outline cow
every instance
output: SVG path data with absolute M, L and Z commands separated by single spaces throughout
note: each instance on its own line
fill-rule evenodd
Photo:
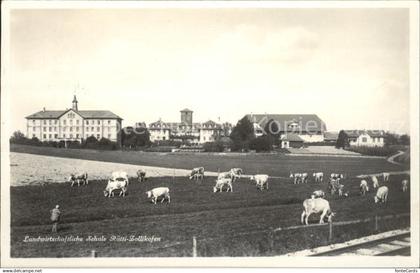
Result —
M 221 179 L 217 179 L 216 182 L 215 186 L 213 187 L 213 191 L 214 193 L 218 191 L 222 192 L 224 186 L 227 186 L 227 193 L 230 189 L 231 193 L 233 191 L 232 182 L 232 178 L 219 178 Z
M 383 178 L 384 182 L 388 182 L 390 177 L 390 173 L 387 172 L 383 172 L 382 176 L 383 174 Z
M 146 171 L 145 171 L 141 169 L 142 170 L 139 170 L 136 172 L 138 181 L 141 182 L 145 181 L 146 179 Z
M 371 176 L 371 177 L 373 184 L 373 188 L 375 189 L 379 187 L 379 182 L 376 176 L 374 175 Z
M 201 181 L 204 177 L 204 167 L 196 167 L 198 168 L 194 168 L 191 172 L 190 176 L 189 177 L 190 180 L 194 179 L 196 180 L 201 179 Z
M 161 202 L 162 204 L 164 200 L 167 200 L 169 204 L 170 203 L 170 199 L 169 188 L 167 187 L 160 187 L 156 188 L 153 188 L 153 189 L 146 192 L 147 198 L 151 198 L 152 203 L 156 204 L 158 199 L 158 198 L 162 197 Z
M 87 186 L 88 184 L 88 175 L 85 171 L 85 173 L 77 174 L 79 175 L 72 174 L 69 176 L 68 181 L 71 182 L 71 187 L 73 187 L 76 182 L 80 187 L 80 184 Z
M 328 219 L 328 222 L 332 222 L 332 218 L 335 214 L 332 212 L 328 201 L 322 198 L 313 198 L 309 199 L 306 199 L 303 203 L 303 207 L 304 209 L 301 216 L 301 223 L 304 224 L 308 225 L 308 219 L 310 215 L 316 213 L 314 214 L 322 213 L 320 219 L 319 223 L 321 224 L 324 223 L 324 219 L 327 215 Z
M 325 198 L 325 192 L 321 190 L 317 190 L 315 191 L 311 194 L 311 198 L 315 199 L 316 198 Z
M 361 180 L 360 187 L 359 185 L 361 195 L 365 195 L 369 190 L 368 184 L 366 180 Z
M 344 175 L 342 174 L 335 173 L 331 173 L 330 178 L 335 180 L 338 179 L 344 179 Z
M 233 182 L 239 179 L 243 173 L 243 170 L 240 168 L 232 168 L 230 171 L 230 172 L 232 176 L 232 182 Z
M 294 178 L 294 184 L 305 183 L 307 183 L 308 174 L 306 173 L 290 173 L 290 178 Z
M 315 182 L 323 182 L 323 174 L 324 176 L 323 172 L 316 172 L 318 173 L 313 173 L 313 176 L 315 180 Z
M 402 185 L 402 191 L 405 192 L 408 190 L 408 180 L 404 179 L 404 181 L 403 179 L 401 183 Z
M 268 190 L 268 180 L 269 176 L 265 174 L 258 174 L 250 177 L 250 180 L 256 182 L 256 186 L 260 188 L 261 191 L 262 189 L 263 191 L 264 187 Z
M 114 196 L 114 191 L 116 190 L 120 190 L 120 192 L 119 196 L 121 196 L 122 194 L 123 198 L 126 194 L 128 186 L 128 179 L 127 179 L 123 177 L 116 177 L 118 178 L 108 180 L 108 181 L 107 185 L 104 191 L 104 196 L 109 198 Z
M 349 195 L 348 191 L 346 192 L 344 192 L 344 185 L 342 184 L 338 184 L 337 190 L 338 188 L 338 194 L 340 197 L 345 196 L 343 197 L 348 197 L 348 193 Z
M 376 194 L 374 198 L 375 202 L 376 203 L 380 202 L 385 203 L 387 202 L 388 193 L 389 191 L 387 186 L 383 186 L 379 187 Z

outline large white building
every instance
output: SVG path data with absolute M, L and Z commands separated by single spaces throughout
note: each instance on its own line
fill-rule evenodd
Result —
M 93 136 L 98 139 L 106 138 L 112 141 L 118 141 L 118 134 L 121 128 L 122 118 L 107 110 L 78 110 L 78 102 L 75 95 L 72 104 L 72 108 L 65 110 L 42 110 L 26 117 L 27 121 L 27 137 L 31 138 L 35 137 L 42 141 L 80 141 L 90 136 Z
M 287 134 L 292 134 L 297 136 L 306 143 L 315 142 L 324 142 L 324 133 L 326 130 L 326 125 L 317 115 L 311 114 L 248 114 L 246 116 L 251 123 L 253 123 L 254 129 L 254 133 L 256 137 L 267 134 L 266 130 L 271 130 L 274 135 L 278 135 L 280 139 L 284 139 Z
M 386 134 L 385 131 L 381 130 L 344 130 L 345 138 L 346 136 L 349 146 L 356 146 L 377 147 L 381 147 L 385 146 L 385 138 Z
M 184 109 L 179 112 L 181 112 L 181 122 L 164 122 L 161 120 L 149 124 L 148 128 L 151 142 L 165 140 L 180 140 L 195 144 L 215 141 L 220 136 L 230 135 L 231 125 L 229 124 L 220 124 L 210 120 L 203 123 L 193 123 L 193 111 L 188 109 Z

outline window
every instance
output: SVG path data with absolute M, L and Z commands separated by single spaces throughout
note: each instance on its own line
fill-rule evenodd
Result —
M 66 128 L 68 127 L 63 127 L 63 132 L 66 132 Z
M 367 137 L 363 137 L 362 139 L 362 143 L 363 141 L 364 143 L 367 142 Z
M 76 124 L 79 125 L 79 120 L 76 120 Z
M 73 127 L 69 127 L 71 133 L 73 131 Z
M 66 125 L 66 120 L 63 120 L 63 125 Z
M 49 136 L 50 140 L 52 137 L 52 135 L 50 133 Z
M 90 131 L 89 130 L 89 127 L 86 127 L 86 132 Z
M 66 138 L 66 134 L 63 134 L 63 138 Z
M 49 132 L 52 132 L 52 127 L 49 127 Z
M 79 138 L 79 134 L 76 134 L 76 138 L 78 139 Z
M 35 120 L 32 120 L 32 123 L 35 124 Z
M 56 120 L 55 119 L 54 124 L 57 124 L 58 121 Z
M 73 138 L 73 134 L 70 134 L 70 138 Z
M 108 125 L 112 124 L 111 123 L 110 119 L 109 121 L 108 119 Z
M 46 132 L 46 127 L 43 127 L 43 131 Z
M 46 138 L 46 134 L 43 134 L 43 138 L 45 139 Z
M 79 130 L 79 127 L 76 127 L 76 132 L 80 131 Z
M 51 125 L 52 123 L 51 119 L 50 121 L 49 119 L 48 124 Z
M 86 121 L 86 125 L 89 125 L 89 121 L 87 119 Z
M 97 134 L 97 139 L 100 139 L 100 134 Z
M 101 131 L 100 130 L 100 127 L 97 127 L 97 132 Z
M 94 127 L 91 127 L 91 131 L 93 132 L 94 131 Z
M 58 134 L 54 134 L 54 138 L 57 139 L 58 138 Z
M 111 139 L 111 134 L 108 134 L 108 139 Z
M 100 120 L 97 120 L 97 124 L 100 125 Z
M 46 125 L 46 120 L 45 121 L 44 119 L 43 124 Z
M 54 132 L 58 131 L 57 130 L 57 127 L 54 127 Z

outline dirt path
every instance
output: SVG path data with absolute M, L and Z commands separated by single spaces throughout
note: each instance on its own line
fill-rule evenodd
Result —
M 394 161 L 394 159 L 401 155 L 405 153 L 404 151 L 398 151 L 398 153 L 394 155 L 387 158 L 387 161 L 393 164 L 399 165 L 403 165 L 401 163 Z

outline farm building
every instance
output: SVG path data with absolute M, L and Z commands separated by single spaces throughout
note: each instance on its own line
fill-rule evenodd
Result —
M 232 127 L 229 123 L 220 124 L 210 120 L 203 123 L 193 123 L 193 111 L 186 109 L 181 110 L 181 122 L 163 122 L 161 119 L 148 125 L 148 129 L 150 133 L 150 141 L 169 140 L 180 140 L 194 144 L 209 142 L 215 141 L 218 137 L 229 135 Z
M 117 141 L 118 133 L 121 128 L 122 118 L 108 110 L 79 110 L 76 95 L 72 102 L 72 108 L 65 110 L 42 110 L 26 117 L 27 121 L 27 137 L 31 138 L 35 137 L 42 141 L 80 141 L 89 137 L 89 136 L 93 136 L 98 139 L 103 138 L 107 138 L 112 141 Z
M 281 137 L 281 148 L 299 148 L 303 147 L 304 140 L 303 139 L 299 137 L 299 135 L 291 133 L 287 133 Z
M 305 142 L 320 142 L 324 141 L 324 133 L 326 130 L 326 125 L 317 115 L 313 114 L 249 114 L 245 116 L 254 124 L 254 132 L 256 137 L 266 134 L 266 130 L 270 131 L 274 134 L 279 136 L 280 140 L 285 135 L 291 133 L 296 135 Z
M 385 144 L 385 132 L 382 130 L 342 130 L 343 134 L 346 140 L 345 143 L 348 143 L 349 146 L 354 146 L 383 147 Z
M 324 142 L 329 143 L 332 145 L 335 145 L 337 141 L 338 137 L 338 132 L 324 132 Z

